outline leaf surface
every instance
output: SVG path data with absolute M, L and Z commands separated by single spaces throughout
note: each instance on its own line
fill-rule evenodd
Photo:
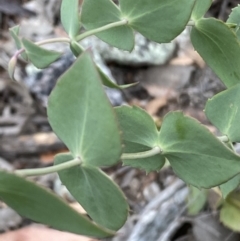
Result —
M 234 231 L 239 232 L 240 232 L 240 224 L 239 226 L 240 220 L 240 194 L 238 193 L 231 193 L 227 198 L 224 203 L 222 208 L 220 212 L 220 221 L 227 227 Z
M 115 108 L 120 127 L 123 132 L 124 149 L 124 153 L 135 153 L 142 152 L 150 150 L 158 145 L 158 131 L 154 122 L 152 118 L 143 110 L 137 107 L 122 106 Z M 163 166 L 165 162 L 165 158 L 159 154 L 157 155 L 146 158 L 133 159 L 129 160 L 127 159 L 123 160 L 124 165 L 126 165 L 145 170 L 148 174 L 148 172 L 160 170 Z
M 187 183 L 200 188 L 210 188 L 226 182 L 240 172 L 240 157 L 233 152 L 214 136 L 209 130 L 194 119 L 183 115 L 181 112 L 172 112 L 165 116 L 160 132 L 159 141 L 160 148 L 163 150 L 162 154 L 167 158 L 176 174 Z
M 104 237 L 114 235 L 109 231 L 107 231 L 101 228 L 94 224 L 88 219 L 83 216 L 71 208 L 64 202 L 55 195 L 51 193 L 45 189 L 33 183 L 13 174 L 1 171 L 0 172 L 0 199 L 12 208 L 16 210 L 19 214 L 38 222 L 48 225 L 60 230 L 74 233 L 79 234 L 97 237 Z
M 188 214 L 191 215 L 195 215 L 199 214 L 204 207 L 207 201 L 208 194 L 208 190 L 204 189 L 201 189 L 201 190 L 195 187 L 191 186 L 189 187 L 188 204 Z
M 148 147 L 154 147 L 157 145 L 158 137 L 158 131 L 154 122 L 150 115 L 147 112 L 140 108 L 135 106 L 132 107 L 128 106 L 120 106 L 122 107 L 117 107 L 115 108 L 120 127 L 121 130 L 123 130 L 123 139 L 126 141 L 135 143 L 147 146 Z
M 237 174 L 236 176 L 231 179 L 227 182 L 221 185 L 220 187 L 223 197 L 224 198 L 225 198 L 233 191 L 239 186 L 240 182 L 240 174 Z
M 45 49 L 38 46 L 32 42 L 28 40 L 23 38 L 22 41 L 28 57 L 32 64 L 38 68 L 41 69 L 48 67 L 51 63 L 55 62 L 62 54 L 58 52 Z
M 147 38 L 153 41 L 160 43 L 168 43 L 180 34 L 185 28 L 191 16 L 192 11 L 194 6 L 195 0 L 136 0 L 120 0 L 120 7 L 122 14 L 122 18 L 129 20 L 129 25 L 135 30 L 139 32 Z
M 228 20 L 227 18 L 227 23 L 233 23 L 237 25 L 234 29 L 239 40 L 240 40 L 240 6 L 238 3 L 238 6 L 232 9 L 231 15 L 230 13 Z
M 84 52 L 76 61 L 68 71 L 61 76 L 55 88 L 50 95 L 48 106 L 48 115 L 49 121 L 54 131 L 67 146 L 74 157 L 79 156 L 83 162 L 83 163 L 95 166 L 113 165 L 118 162 L 122 151 L 120 133 L 113 108 L 112 108 L 103 88 L 99 74 L 88 52 Z
M 219 20 L 212 18 L 202 19 L 196 22 L 192 30 L 191 35 L 191 40 L 193 45 L 196 50 L 206 62 L 218 76 L 228 88 L 239 83 L 240 83 L 240 57 L 240 47 L 239 42 L 235 34 L 226 24 Z
M 62 0 L 61 9 L 61 21 L 63 26 L 65 30 L 71 38 L 72 38 L 76 37 L 80 30 L 79 10 L 79 0 Z
M 235 86 L 218 94 L 208 101 L 206 105 L 205 112 L 207 117 L 211 122 L 214 125 L 225 135 L 229 138 L 231 142 L 240 142 L 240 129 L 239 131 L 240 112 L 239 105 L 240 101 L 240 84 L 239 84 Z
M 84 27 L 88 30 L 90 30 L 105 26 L 105 25 L 121 21 L 121 13 L 118 7 L 110 0 L 84 0 L 82 8 L 81 19 Z M 133 30 L 128 26 L 118 26 L 104 31 L 100 33 L 96 34 L 97 37 L 109 44 L 120 49 L 131 51 L 134 47 L 134 37 Z
M 82 165 L 64 170 L 58 173 L 62 182 L 67 188 L 74 197 L 83 207 L 87 212 L 90 217 L 98 224 L 109 229 L 113 230 L 117 230 L 121 228 L 126 221 L 128 214 L 128 205 L 124 196 L 122 192 L 114 182 L 104 173 L 99 169 L 94 167 Z M 72 159 L 72 156 L 69 154 L 60 154 L 55 157 L 55 164 L 59 164 L 63 163 Z
M 194 6 L 192 14 L 192 18 L 193 20 L 197 20 L 203 17 L 210 7 L 212 3 L 212 0 L 196 0 L 195 6 Z

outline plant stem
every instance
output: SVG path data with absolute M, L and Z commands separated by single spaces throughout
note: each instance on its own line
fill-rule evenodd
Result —
M 226 136 L 221 136 L 217 138 L 219 139 L 219 140 L 223 142 L 227 142 L 225 143 L 229 142 L 229 138 Z
M 187 24 L 187 26 L 195 26 L 195 22 L 192 20 L 190 20 Z
M 154 148 L 148 151 L 137 153 L 126 153 L 122 154 L 121 159 L 134 159 L 145 158 L 153 156 L 157 154 L 161 153 L 161 149 L 158 147 L 154 147 Z
M 72 41 L 68 38 L 51 38 L 53 39 L 48 39 L 36 42 L 35 44 L 39 46 L 42 45 L 53 43 L 60 42 L 70 43 Z
M 15 174 L 22 176 L 22 177 L 35 176 L 43 175 L 51 173 L 56 172 L 70 168 L 76 166 L 80 165 L 83 162 L 79 159 L 81 158 L 76 158 L 67 162 L 49 167 L 42 168 L 30 169 L 17 170 L 16 169 Z M 121 157 L 121 159 L 129 159 L 144 158 L 148 157 L 153 156 L 160 153 L 161 151 L 162 150 L 158 147 L 156 147 L 148 151 L 137 153 L 131 153 L 123 154 Z
M 85 38 L 100 32 L 116 27 L 126 25 L 128 22 L 128 20 L 122 20 L 120 21 L 108 24 L 104 26 L 91 30 L 85 32 L 81 34 L 76 37 L 76 41 L 80 41 L 84 39 Z
M 32 176 L 36 176 L 43 175 L 51 173 L 56 172 L 73 167 L 81 164 L 82 163 L 79 157 L 74 159 L 69 161 L 58 165 L 56 165 L 49 167 L 42 168 L 30 169 L 17 170 L 16 169 L 15 174 L 25 177 Z

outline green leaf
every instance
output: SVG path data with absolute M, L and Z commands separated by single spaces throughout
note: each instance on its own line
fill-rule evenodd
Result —
M 60 179 L 77 201 L 81 204 L 88 214 L 94 221 L 100 225 L 112 230 L 117 230 L 121 228 L 126 221 L 128 214 L 128 205 L 124 196 L 122 192 L 112 180 L 104 173 L 100 169 L 89 166 L 83 165 L 64 170 L 59 172 Z M 69 154 L 60 154 L 55 157 L 55 164 L 59 164 L 63 163 L 72 159 L 72 156 Z
M 193 20 L 197 20 L 203 17 L 210 7 L 212 3 L 212 0 L 196 0 L 195 6 L 194 6 L 192 14 L 192 18 Z
M 240 174 L 237 175 L 233 178 L 231 179 L 227 182 L 221 185 L 220 188 L 224 199 L 233 191 L 239 186 L 240 182 Z
M 58 52 L 54 51 L 50 51 L 45 49 L 38 46 L 32 42 L 28 40 L 23 38 L 22 42 L 26 51 L 28 57 L 32 64 L 38 68 L 41 69 L 48 67 L 51 63 L 55 62 L 62 54 Z
M 123 132 L 124 149 L 124 153 L 135 153 L 140 152 L 147 151 L 157 146 L 158 142 L 158 131 L 156 126 L 152 118 L 143 110 L 137 107 L 122 106 L 115 108 L 120 127 Z M 165 158 L 160 155 L 156 155 L 151 157 L 138 159 L 123 160 L 124 165 L 126 165 L 138 168 L 143 169 L 147 172 L 155 171 L 161 169 L 165 162 Z
M 239 42 L 234 32 L 225 24 L 222 21 L 211 18 L 207 19 L 202 19 L 196 22 L 192 30 L 191 35 L 191 40 L 194 47 L 206 62 L 213 70 L 224 83 L 228 88 L 240 82 L 240 57 L 240 47 Z
M 220 141 L 206 128 L 194 119 L 183 115 L 181 112 L 172 112 L 165 116 L 160 132 L 159 139 L 159 145 L 162 150 L 162 154 L 167 158 L 176 174 L 187 183 L 200 188 L 210 188 L 226 182 L 240 172 L 240 157 L 234 153 Z
M 83 25 L 87 30 L 91 30 L 113 23 L 118 22 L 122 20 L 120 11 L 118 7 L 110 0 L 84 0 L 82 7 L 81 18 Z M 109 44 L 120 49 L 131 51 L 134 47 L 134 37 L 133 30 L 128 26 L 118 26 L 104 31 L 100 33 L 96 34 L 97 37 Z
M 123 140 L 129 142 L 135 143 L 149 147 L 153 148 L 157 145 L 158 141 L 158 131 L 156 126 L 153 120 L 149 114 L 142 109 L 138 107 L 134 106 L 135 107 L 125 106 L 120 106 L 122 107 L 117 107 L 115 108 L 120 127 L 120 128 L 123 132 Z
M 48 225 L 60 230 L 84 235 L 93 236 L 101 238 L 112 235 L 114 234 L 99 227 L 83 216 L 71 208 L 64 202 L 55 195 L 35 184 L 22 178 L 12 174 L 6 172 L 0 171 L 0 199 L 12 208 L 16 210 L 19 214 L 38 222 Z
M 188 214 L 191 215 L 195 215 L 199 214 L 199 213 L 204 207 L 207 201 L 208 194 L 208 190 L 204 189 L 201 189 L 201 190 L 195 187 L 191 186 L 189 187 L 188 204 Z
M 110 88 L 125 89 L 131 87 L 132 87 L 138 84 L 139 83 L 135 83 L 123 85 L 118 85 L 112 80 L 98 67 L 97 68 L 102 81 L 102 83 L 106 86 Z
M 194 6 L 195 0 L 147 0 L 120 0 L 120 8 L 122 13 L 122 17 L 128 20 L 131 27 L 135 30 L 139 32 L 147 38 L 156 42 L 161 43 L 168 43 L 180 34 L 185 28 L 189 20 Z
M 239 84 L 235 86 L 218 94 L 208 101 L 206 105 L 205 112 L 207 117 L 211 122 L 214 125 L 225 135 L 227 135 L 229 139 L 233 142 L 240 142 L 240 132 L 239 128 L 240 112 L 239 108 L 240 98 L 240 84 Z
M 88 52 L 84 52 L 75 62 L 70 69 L 61 76 L 55 88 L 50 95 L 48 106 L 48 115 L 49 121 L 53 129 L 60 138 L 66 145 L 74 157 L 80 156 L 83 163 L 96 166 L 111 165 L 117 163 L 120 158 L 121 152 L 121 140 L 117 122 L 113 110 L 102 86 L 98 72 Z
M 80 29 L 79 10 L 79 0 L 62 0 L 61 9 L 61 21 L 63 26 L 65 30 L 71 38 L 74 38 L 79 33 Z
M 23 49 L 23 45 L 19 37 L 18 38 L 20 26 L 18 25 L 16 26 L 15 26 L 9 29 L 9 31 L 11 35 L 15 42 L 17 48 L 19 51 L 22 47 Z M 26 53 L 22 52 L 24 53 L 21 53 L 21 57 L 26 61 L 28 61 L 28 55 L 27 57 Z
M 240 6 L 238 3 L 238 6 L 232 9 L 232 11 L 228 18 L 227 23 L 232 23 L 237 25 L 234 29 L 239 40 L 240 40 Z
M 229 195 L 225 201 L 222 208 L 220 212 L 220 221 L 227 227 L 234 231 L 239 232 L 240 232 L 240 224 L 239 226 L 240 220 L 240 193 L 236 193 L 234 192 Z

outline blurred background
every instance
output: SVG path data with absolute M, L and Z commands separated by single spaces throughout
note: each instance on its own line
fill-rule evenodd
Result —
M 40 70 L 20 59 L 15 73 L 16 82 L 11 81 L 7 72 L 8 62 L 16 50 L 14 43 L 7 29 L 20 24 L 20 35 L 35 42 L 45 39 L 56 37 L 67 37 L 60 23 L 59 9 L 61 4 L 61 0 L 0 0 L 0 168 L 10 170 L 24 168 L 44 167 L 51 165 L 55 154 L 67 151 L 63 144 L 52 131 L 46 116 L 47 99 L 58 78 L 73 63 L 74 58 L 67 46 L 63 44 L 49 44 L 47 48 L 59 50 L 64 53 L 60 59 L 45 70 Z M 92 36 L 81 43 L 85 47 L 91 47 L 95 60 L 102 69 L 119 84 L 140 83 L 136 86 L 123 91 L 106 89 L 107 94 L 113 106 L 125 104 L 141 106 L 154 118 L 157 125 L 161 125 L 162 119 L 167 112 L 174 110 L 182 110 L 187 114 L 197 119 L 208 127 L 214 133 L 218 132 L 207 120 L 203 111 L 207 99 L 224 89 L 224 86 L 194 50 L 190 41 L 190 28 L 186 28 L 175 40 L 168 44 L 155 44 L 137 33 L 135 50 L 130 54 L 111 47 Z M 166 167 L 158 173 L 153 172 L 147 175 L 142 171 L 128 167 L 124 167 L 120 164 L 104 170 L 122 189 L 127 197 L 131 209 L 127 224 L 110 241 L 240 241 L 240 235 L 223 226 L 219 220 L 219 208 L 218 204 L 220 197 L 217 192 L 189 188 L 180 180 L 176 177 L 170 167 Z M 55 231 L 19 216 L 16 212 L 0 202 L 0 241 L 95 241 L 88 238 Z M 64 187 L 55 173 L 34 179 L 38 183 L 52 190 L 68 202 L 81 213 L 86 213 Z M 226 20 L 232 8 L 237 6 L 239 0 L 215 0 L 206 16 Z M 240 152 L 240 147 L 236 145 L 236 151 Z

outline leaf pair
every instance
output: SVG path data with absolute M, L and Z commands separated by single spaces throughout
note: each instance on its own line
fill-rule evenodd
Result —
M 190 18 L 195 1 L 193 0 L 168 0 L 167 2 L 164 0 L 137 0 L 139 1 L 131 0 L 119 0 L 120 9 L 110 0 L 100 0 L 96 1 L 92 0 L 84 0 L 82 8 L 81 19 L 83 25 L 87 30 L 91 30 L 109 24 L 118 22 L 125 19 L 129 22 L 126 26 L 121 26 L 110 29 L 98 34 L 96 36 L 113 46 L 121 49 L 131 51 L 134 46 L 134 42 L 133 29 L 137 31 L 149 39 L 159 43 L 169 42 L 172 40 L 183 31 Z
M 59 172 L 60 179 L 72 194 L 81 204 L 95 222 L 109 229 L 116 230 L 120 228 L 126 220 L 128 211 L 128 205 L 122 193 L 119 189 L 98 167 L 103 166 L 109 166 L 118 162 L 122 152 L 122 147 L 120 133 L 114 112 L 102 86 L 99 72 L 92 60 L 89 52 L 84 52 L 76 61 L 72 67 L 60 78 L 55 88 L 50 96 L 48 104 L 48 115 L 49 121 L 54 131 L 70 150 L 71 154 L 60 155 L 56 156 L 55 164 L 57 165 L 71 160 L 79 156 L 82 162 L 81 166 L 72 168 Z
M 165 158 L 168 159 L 172 167 L 178 176 L 186 182 L 197 187 L 209 188 L 218 185 L 227 181 L 234 176 L 240 171 L 240 158 L 236 155 L 228 148 L 223 144 L 203 126 L 193 119 L 184 115 L 180 112 L 174 112 L 166 115 L 159 132 L 151 118 L 146 112 L 135 107 L 121 107 L 116 109 L 120 126 L 123 132 L 123 138 L 126 152 L 134 152 L 141 148 L 151 149 L 156 146 L 161 147 L 162 153 L 146 160 L 141 159 L 132 161 L 130 160 L 124 161 L 125 164 L 144 169 L 148 171 L 159 169 L 164 165 Z
M 70 208 L 55 196 L 34 184 L 14 175 L 3 172 L 0 173 L 0 199 L 16 210 L 22 215 L 37 221 L 51 226 L 58 229 L 84 235 L 102 237 L 113 235 L 115 233 L 109 230 L 117 230 L 125 223 L 128 212 L 128 206 L 125 198 L 121 190 L 97 167 L 104 166 L 109 166 L 118 162 L 122 152 L 122 147 L 120 133 L 114 112 L 106 95 L 102 85 L 99 73 L 88 52 L 84 52 L 76 61 L 73 65 L 59 80 L 49 99 L 48 108 L 48 115 L 49 121 L 53 129 L 70 150 L 71 154 L 65 154 L 57 155 L 55 159 L 55 164 L 58 165 L 71 160 L 77 157 L 81 157 L 82 165 L 59 172 L 59 176 L 63 183 L 86 210 L 90 216 L 98 225 L 95 224 Z

